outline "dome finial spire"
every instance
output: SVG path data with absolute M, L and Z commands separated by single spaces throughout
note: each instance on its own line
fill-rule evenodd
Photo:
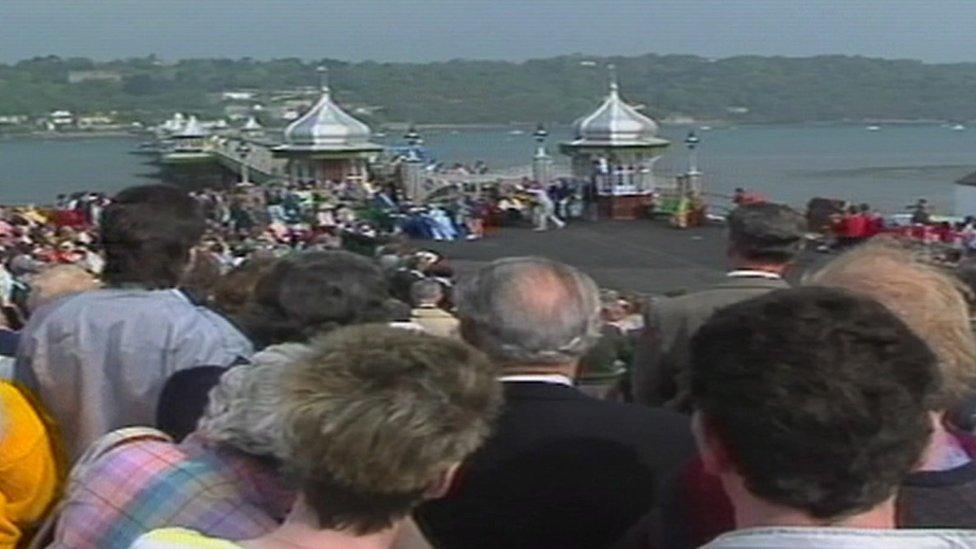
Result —
M 316 70 L 319 75 L 319 85 L 322 92 L 327 93 L 330 91 L 328 81 L 328 68 L 323 65 L 319 65 Z
M 609 76 L 609 86 L 611 93 L 616 94 L 618 91 L 618 87 L 616 69 L 616 65 L 612 63 L 607 65 Z

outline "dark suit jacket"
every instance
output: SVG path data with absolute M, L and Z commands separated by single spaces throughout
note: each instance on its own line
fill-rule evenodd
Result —
M 771 279 L 760 277 L 738 277 L 728 279 L 706 290 L 673 298 L 654 301 L 645 315 L 645 328 L 637 343 L 632 374 L 633 397 L 636 402 L 652 406 L 665 406 L 686 412 L 690 411 L 687 390 L 687 377 L 690 358 L 690 339 L 715 311 L 723 307 L 775 290 L 790 287 L 783 279 Z
M 593 399 L 571 387 L 537 382 L 505 382 L 506 405 L 492 438 L 462 466 L 451 493 L 445 498 L 425 503 L 414 515 L 435 548 L 597 548 L 610 546 L 645 512 L 654 507 L 662 482 L 695 450 L 687 418 L 673 412 Z

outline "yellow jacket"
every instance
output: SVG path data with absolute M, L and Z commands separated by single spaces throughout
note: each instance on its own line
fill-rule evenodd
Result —
M 13 385 L 7 382 L 0 382 L 0 548 L 15 547 L 25 531 L 38 525 L 56 496 L 59 486 L 59 467 L 51 437 L 39 414 L 24 395 Z

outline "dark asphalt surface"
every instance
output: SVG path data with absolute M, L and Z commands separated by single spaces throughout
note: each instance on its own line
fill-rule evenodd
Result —
M 575 266 L 592 276 L 601 287 L 651 294 L 661 294 L 702 289 L 721 280 L 726 269 L 726 235 L 724 226 L 719 225 L 683 230 L 674 229 L 662 220 L 635 220 L 631 221 L 575 221 L 563 229 L 536 233 L 529 228 L 504 228 L 483 240 L 468 242 L 418 242 L 422 247 L 437 251 L 446 256 L 460 276 L 489 261 L 502 257 L 536 255 L 543 256 Z M 822 254 L 808 253 L 801 256 L 791 278 L 827 257 Z

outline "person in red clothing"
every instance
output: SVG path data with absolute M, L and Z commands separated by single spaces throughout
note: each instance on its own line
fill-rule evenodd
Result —
M 849 240 L 849 245 L 856 245 L 869 237 L 870 225 L 870 220 L 867 213 L 860 207 L 853 205 L 849 207 L 847 215 L 845 216 L 847 225 L 847 236 Z
M 836 236 L 836 242 L 835 246 L 840 249 L 844 249 L 854 245 L 857 241 L 859 233 L 863 232 L 863 222 L 859 216 L 859 209 L 855 206 L 850 206 L 836 221 L 833 226 L 833 230 Z
M 878 212 L 872 211 L 870 206 L 863 202 L 860 206 L 860 212 L 867 220 L 865 237 L 870 238 L 880 234 L 884 229 L 884 218 Z

